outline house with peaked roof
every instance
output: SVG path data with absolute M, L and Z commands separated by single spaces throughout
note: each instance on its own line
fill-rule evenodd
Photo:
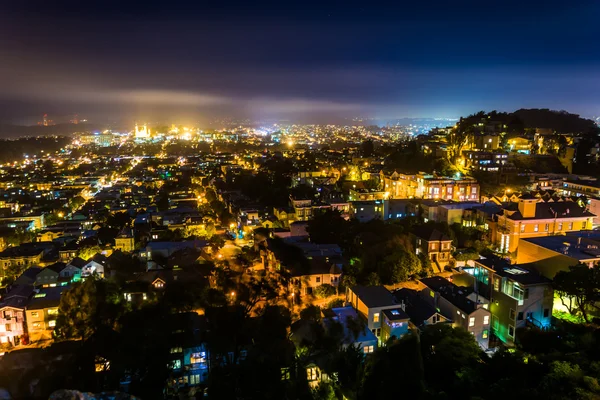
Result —
M 29 285 L 33 286 L 36 281 L 36 278 L 38 274 L 42 271 L 42 268 L 38 267 L 31 267 L 27 269 L 14 281 L 13 285 Z
M 450 320 L 444 316 L 432 305 L 420 297 L 419 292 L 413 289 L 406 288 L 402 288 L 393 292 L 393 294 L 401 308 L 410 318 L 411 327 L 417 329 L 421 329 L 428 325 L 432 325 L 438 323 L 444 323 Z
M 300 295 L 309 295 L 313 293 L 314 289 L 324 284 L 328 284 L 337 287 L 341 278 L 342 270 L 339 264 L 324 257 L 316 257 L 308 260 L 309 264 L 309 269 L 305 272 L 292 272 L 290 284 L 294 287 L 294 293 L 298 293 Z
M 413 228 L 411 234 L 415 244 L 415 250 L 417 255 L 425 253 L 432 263 L 432 266 L 435 272 L 441 272 L 445 266 L 449 263 L 451 258 L 452 244 L 451 238 L 433 227 L 424 225 Z
M 480 346 L 484 349 L 488 349 L 489 345 L 491 314 L 486 303 L 473 300 L 468 296 L 472 293 L 469 289 L 457 286 L 442 277 L 434 276 L 435 277 L 426 278 L 419 280 L 427 287 L 420 291 L 421 298 L 427 301 L 435 308 L 439 308 L 441 313 L 448 319 L 452 320 L 454 327 L 465 329 L 473 335 Z

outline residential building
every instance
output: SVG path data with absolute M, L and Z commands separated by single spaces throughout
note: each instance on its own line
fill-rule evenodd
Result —
M 524 264 L 533 263 L 540 272 L 545 276 L 552 279 L 560 270 L 568 271 L 569 267 L 582 263 L 591 267 L 600 264 L 600 231 L 583 231 L 579 232 L 571 232 L 564 235 L 560 235 L 521 239 L 517 253 L 517 264 Z
M 28 302 L 26 310 L 26 317 L 28 334 L 31 342 L 35 342 L 45 340 L 52 340 L 58 314 L 58 308 L 60 304 L 61 294 L 69 288 L 65 286 L 58 286 L 39 289 Z
M 183 388 L 195 387 L 205 383 L 208 378 L 209 367 L 210 363 L 210 355 L 205 341 L 206 323 L 204 316 L 201 316 L 194 312 L 188 313 L 180 313 L 171 315 L 170 325 L 172 332 L 168 340 L 171 347 L 170 351 L 171 357 L 170 367 L 172 372 L 169 380 L 168 387 L 176 393 Z
M 344 331 L 344 337 L 342 343 L 342 347 L 356 346 L 366 354 L 372 353 L 377 349 L 378 341 L 374 333 L 365 325 L 362 332 L 355 332 L 349 327 L 348 320 L 352 318 L 356 319 L 361 318 L 353 307 L 341 307 L 323 311 L 324 317 L 325 317 L 323 321 L 326 329 L 332 321 L 342 324 Z
M 476 292 L 490 300 L 491 323 L 492 331 L 500 340 L 509 345 L 514 345 L 516 329 L 524 327 L 528 324 L 544 329 L 550 326 L 552 315 L 554 296 L 551 279 L 543 276 L 530 264 L 509 264 L 506 260 L 496 257 L 475 260 L 474 268 L 468 270 L 474 275 Z
M 301 272 L 292 273 L 290 283 L 293 287 L 293 293 L 300 295 L 309 295 L 313 293 L 314 289 L 324 284 L 328 284 L 337 287 L 340 281 L 342 270 L 339 263 L 337 263 L 327 257 L 316 257 L 309 260 L 309 270 L 305 273 Z
M 410 318 L 401 307 L 382 310 L 383 319 L 381 331 L 381 341 L 384 343 L 391 339 L 398 339 L 409 332 Z
M 367 222 L 375 219 L 384 220 L 388 213 L 388 200 L 372 200 L 368 201 L 351 201 L 351 216 L 360 222 Z
M 411 233 L 415 244 L 415 250 L 417 255 L 424 254 L 430 259 L 435 271 L 440 273 L 450 261 L 452 249 L 452 242 L 451 238 L 436 229 L 423 225 L 413 228 Z
M 33 246 L 19 246 L 8 248 L 0 253 L 0 266 L 5 270 L 12 267 L 18 269 L 22 268 L 24 270 L 29 267 L 39 265 L 44 254 L 44 250 L 41 248 Z
M 76 242 L 72 242 L 67 244 L 59 249 L 59 261 L 63 262 L 64 263 L 68 263 L 72 260 L 77 256 L 77 252 L 79 247 Z
M 393 292 L 394 297 L 402 309 L 409 316 L 411 329 L 421 329 L 429 325 L 440 323 L 451 322 L 449 319 L 444 316 L 434 307 L 428 302 L 424 300 L 420 297 L 419 292 L 413 289 L 406 288 L 402 288 Z
M 593 222 L 594 225 L 600 225 L 600 181 L 596 180 L 585 180 L 579 179 L 577 180 L 565 180 L 562 184 L 562 191 L 565 195 L 572 196 L 585 196 L 586 200 L 586 207 L 591 213 L 595 215 Z
M 468 297 L 470 293 L 466 288 L 462 288 L 455 285 L 442 277 L 437 276 L 429 278 L 425 278 L 420 281 L 427 287 L 420 292 L 423 299 L 427 301 L 434 307 L 438 309 L 448 319 L 453 321 L 453 326 L 463 328 L 472 334 L 479 345 L 484 349 L 489 348 L 490 323 L 491 315 L 489 310 L 484 307 L 484 303 L 476 300 L 472 300 Z
M 346 301 L 351 304 L 353 308 L 357 310 L 360 315 L 367 320 L 367 327 L 374 333 L 377 338 L 381 338 L 381 334 L 383 318 L 382 311 L 388 309 L 397 309 L 398 305 L 393 295 L 383 286 L 362 286 L 358 285 L 351 288 L 347 288 L 346 293 Z
M 131 230 L 123 230 L 115 239 L 115 247 L 114 245 L 115 250 L 119 250 L 123 252 L 133 252 L 135 249 L 135 243 L 133 233 Z
M 356 188 L 352 188 L 354 189 L 349 189 L 349 199 L 351 202 L 360 201 L 365 201 L 384 200 L 388 198 L 390 194 L 387 192 L 374 189 Z
M 380 174 L 380 180 L 383 184 L 385 193 L 390 193 L 385 198 L 402 198 L 407 199 L 412 198 L 435 199 L 451 200 L 458 201 L 479 200 L 479 185 L 476 179 L 468 177 L 462 177 L 458 175 L 453 177 L 445 177 L 431 174 L 427 174 L 422 172 L 414 175 L 410 175 L 400 174 L 395 171 L 391 174 L 387 175 L 382 171 Z
M 28 285 L 14 285 L 0 300 L 0 344 L 6 344 L 16 346 L 28 343 L 25 315 L 26 306 L 29 299 L 33 292 L 33 287 Z
M 518 248 L 520 239 L 564 234 L 568 232 L 580 231 L 592 228 L 594 215 L 576 203 L 571 201 L 553 202 L 545 202 L 530 194 L 525 194 L 520 196 L 517 203 L 511 203 L 504 207 L 497 219 L 497 230 L 495 241 L 501 252 L 514 252 Z

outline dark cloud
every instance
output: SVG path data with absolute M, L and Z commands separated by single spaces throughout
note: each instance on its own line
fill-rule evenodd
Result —
M 513 109 L 521 107 L 554 107 L 592 115 L 600 107 L 597 40 L 600 28 L 595 20 L 600 6 L 593 1 L 506 2 L 428 2 L 424 4 L 369 5 L 365 2 L 219 2 L 207 6 L 206 2 L 59 2 L 2 2 L 0 15 L 0 119 L 13 120 L 46 111 L 64 115 L 75 112 L 98 118 L 178 117 L 213 116 L 287 117 L 329 114 L 333 116 L 372 115 L 388 118 L 403 116 L 455 116 L 483 109 Z

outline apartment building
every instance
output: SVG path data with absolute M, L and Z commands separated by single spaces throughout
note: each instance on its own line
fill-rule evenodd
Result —
M 573 201 L 551 202 L 546 202 L 530 194 L 524 194 L 519 197 L 518 202 L 512 203 L 504 207 L 497 219 L 497 229 L 495 241 L 501 252 L 514 252 L 519 247 L 519 239 L 555 235 L 562 235 L 566 233 L 591 229 L 595 215 Z
M 420 173 L 413 175 L 407 175 L 394 172 L 388 175 L 382 172 L 380 174 L 380 180 L 383 184 L 383 189 L 386 193 L 387 198 L 416 198 L 450 200 L 459 201 L 479 200 L 480 192 L 479 184 L 476 179 L 468 177 L 462 177 L 459 175 L 452 177 L 447 177 L 424 173 Z

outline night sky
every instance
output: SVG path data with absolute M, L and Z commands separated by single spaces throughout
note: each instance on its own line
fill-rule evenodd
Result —
M 454 117 L 482 110 L 512 110 L 523 107 L 563 109 L 587 116 L 600 115 L 600 1 L 412 1 L 410 5 L 347 1 L 258 2 L 197 1 L 190 5 L 185 2 L 97 2 L 35 1 L 2 1 L 0 7 L 0 122 L 27 122 L 46 112 L 58 120 L 74 113 L 96 121 L 112 119 L 185 119 L 199 122 L 217 117 L 278 118 L 302 121 L 368 116 L 382 119 L 402 117 Z

